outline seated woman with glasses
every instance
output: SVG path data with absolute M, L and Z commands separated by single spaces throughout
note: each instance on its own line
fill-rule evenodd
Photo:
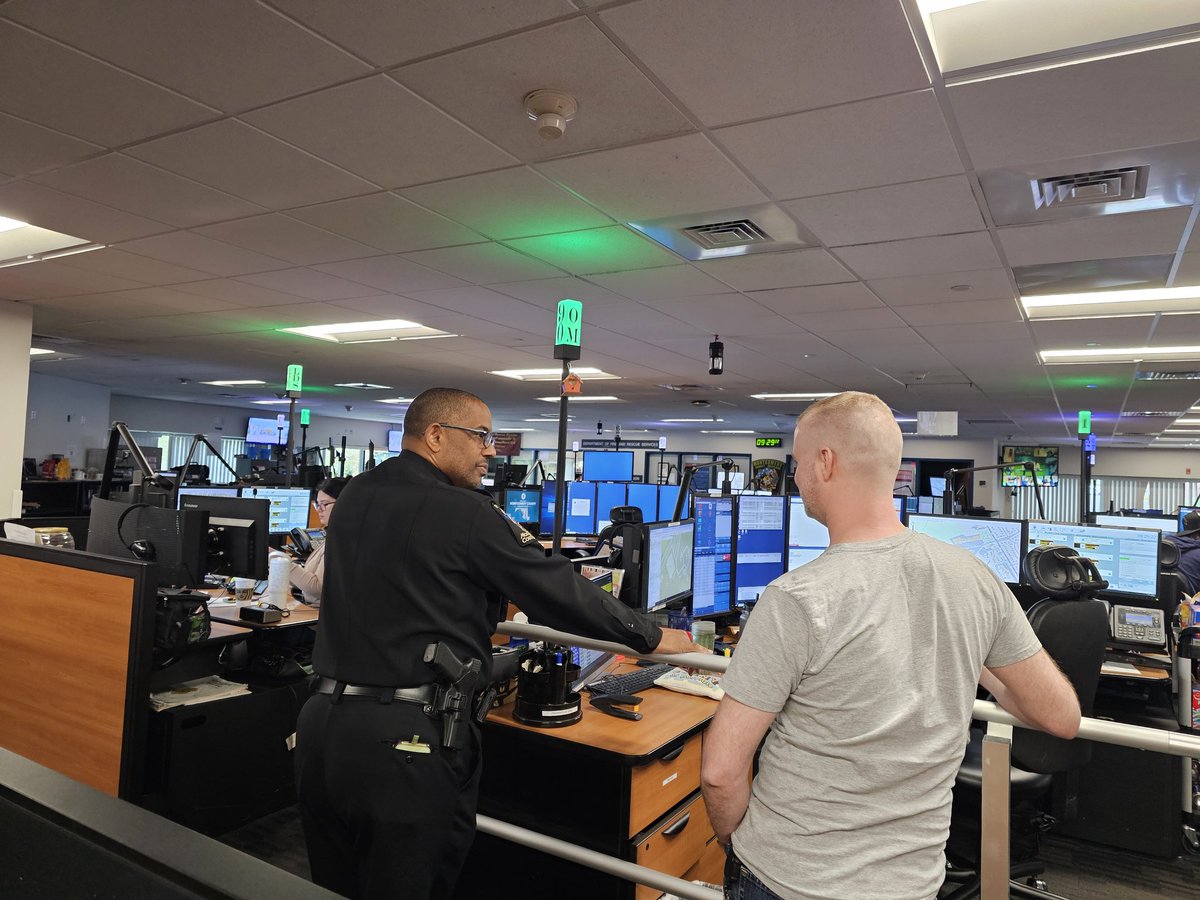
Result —
M 319 607 L 324 573 L 324 553 L 325 545 L 323 541 L 315 547 L 302 565 L 293 563 L 289 575 L 289 581 L 292 586 L 301 590 L 303 602 L 311 607 Z M 328 478 L 317 486 L 315 500 L 312 505 L 317 512 L 322 528 L 327 528 L 332 510 L 338 496 L 350 479 L 344 478 Z

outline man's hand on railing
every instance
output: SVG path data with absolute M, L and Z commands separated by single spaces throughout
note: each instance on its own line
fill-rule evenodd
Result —
M 653 652 L 662 655 L 682 654 L 691 652 L 711 654 L 713 651 L 701 645 L 694 643 L 689 633 L 678 629 L 663 628 L 661 641 Z

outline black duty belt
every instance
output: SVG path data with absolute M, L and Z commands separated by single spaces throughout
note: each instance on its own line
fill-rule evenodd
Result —
M 436 694 L 436 685 L 430 684 L 406 688 L 390 688 L 382 686 L 358 685 L 342 683 L 330 678 L 320 677 L 315 692 L 320 694 L 350 696 L 368 696 L 382 700 L 390 699 L 428 705 L 434 702 Z

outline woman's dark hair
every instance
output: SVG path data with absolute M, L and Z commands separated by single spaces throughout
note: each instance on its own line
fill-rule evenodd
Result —
M 318 484 L 314 492 L 314 497 L 317 492 L 321 492 L 336 500 L 350 479 L 342 477 L 335 477 L 326 479 Z

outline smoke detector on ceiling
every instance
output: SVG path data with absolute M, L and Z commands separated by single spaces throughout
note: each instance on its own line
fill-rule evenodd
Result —
M 524 99 L 524 108 L 529 118 L 535 121 L 539 136 L 545 140 L 555 140 L 563 136 L 567 123 L 573 119 L 578 110 L 578 104 L 574 97 L 562 91 L 547 89 L 531 91 Z

